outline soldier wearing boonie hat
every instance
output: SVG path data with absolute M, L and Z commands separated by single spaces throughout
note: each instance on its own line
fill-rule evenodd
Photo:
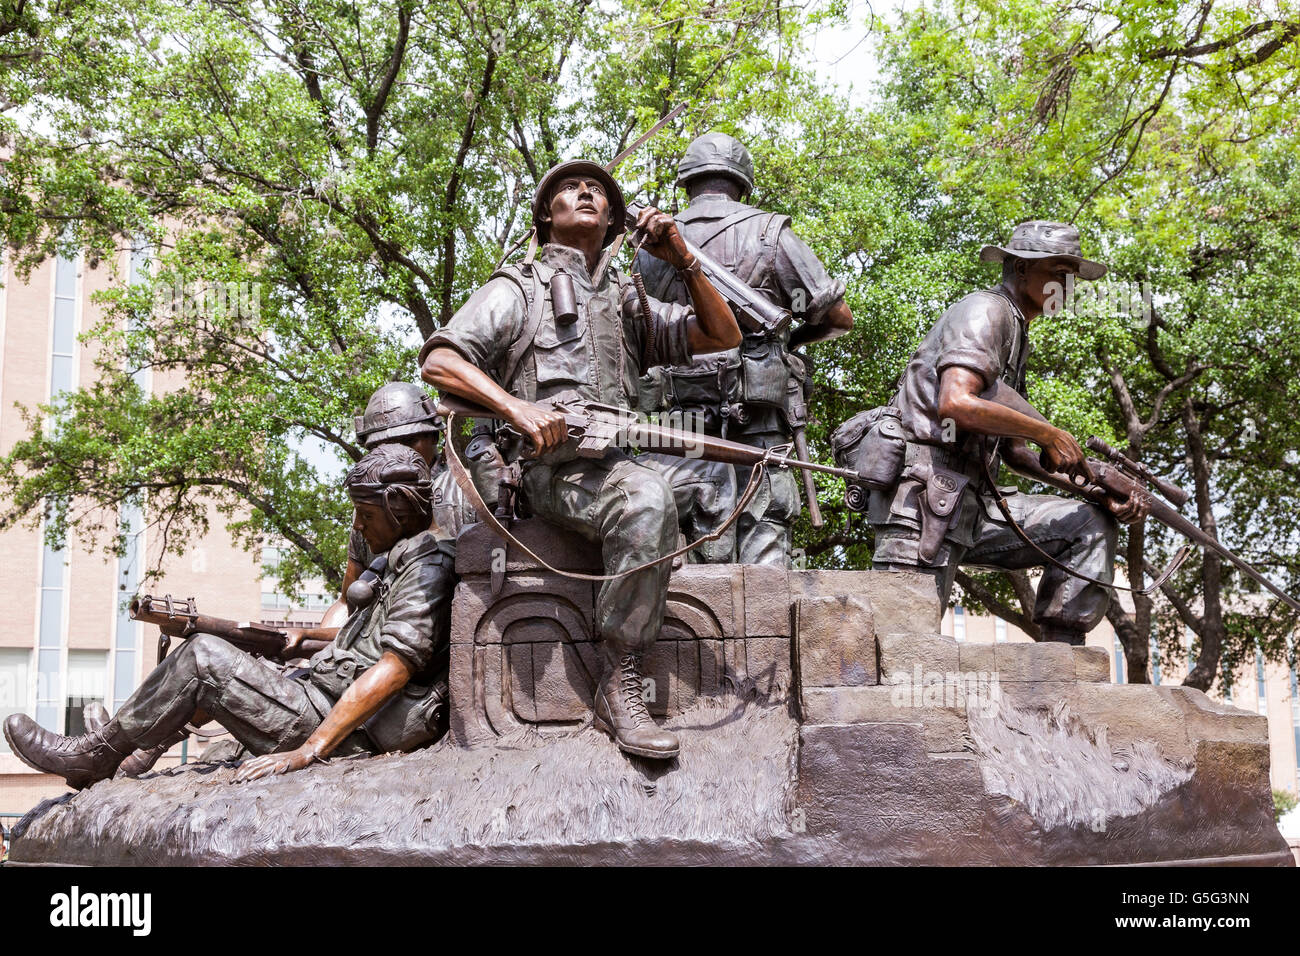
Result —
M 944 312 L 913 355 L 883 416 L 880 435 L 902 436 L 863 446 L 894 449 L 895 456 L 872 453 L 897 462 L 895 477 L 877 482 L 870 495 L 868 516 L 876 535 L 873 568 L 926 572 L 935 577 L 941 609 L 946 605 L 959 565 L 1015 569 L 1044 566 L 1033 615 L 1044 639 L 1079 645 L 1108 609 L 1109 588 L 1074 577 L 1048 562 L 1017 535 L 996 506 L 993 489 L 986 487 L 985 468 L 995 477 L 1001 460 L 1022 475 L 1063 488 L 1088 474 L 1084 452 L 1072 436 L 1047 422 L 987 399 L 999 381 L 1024 396 L 1029 322 L 1049 309 L 1072 273 L 1082 279 L 1099 279 L 1108 267 L 1083 256 L 1078 229 L 1070 224 L 1034 220 L 1017 225 L 1005 245 L 986 244 L 978 255 L 983 262 L 1002 262 L 1002 282 L 995 287 L 970 294 Z M 1012 516 L 1039 548 L 1076 571 L 1104 582 L 1112 581 L 1118 520 L 1129 523 L 1144 516 L 1140 501 L 1108 499 L 1107 510 L 1084 501 L 1051 495 L 1007 495 Z

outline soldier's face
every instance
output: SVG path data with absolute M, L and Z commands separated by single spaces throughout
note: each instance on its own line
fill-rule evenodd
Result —
M 1025 297 L 1040 311 L 1044 310 L 1045 303 L 1055 293 L 1058 300 L 1066 286 L 1068 276 L 1076 270 L 1071 259 L 1061 258 L 1021 260 L 1025 263 L 1023 287 Z
M 371 551 L 377 554 L 385 553 L 391 549 L 402 536 L 402 529 L 393 522 L 388 513 L 381 505 L 369 503 L 355 503 L 354 527 L 363 537 Z
M 564 239 L 582 235 L 590 235 L 593 231 L 602 238 L 609 226 L 610 207 L 604 186 L 597 181 L 580 176 L 564 177 L 556 184 L 550 200 L 551 228 L 550 234 L 551 240 L 566 244 Z

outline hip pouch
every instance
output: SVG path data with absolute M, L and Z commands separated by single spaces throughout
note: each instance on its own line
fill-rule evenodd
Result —
M 421 685 L 409 683 L 362 726 L 365 732 L 381 752 L 410 751 L 439 738 L 447 727 L 449 688 L 445 678 L 440 678 L 429 684 Z
M 866 496 L 865 489 L 887 490 L 895 486 L 904 468 L 906 443 L 897 409 L 887 405 L 861 412 L 840 425 L 831 435 L 832 455 L 837 466 L 856 470 L 861 478 L 858 482 L 850 482 L 846 494 L 846 502 L 852 510 L 859 511 L 865 508 Z
M 747 341 L 741 344 L 741 399 L 747 404 L 769 405 L 786 411 L 788 386 L 792 376 L 783 356 L 783 348 L 780 342 L 770 339 L 763 339 L 755 342 Z

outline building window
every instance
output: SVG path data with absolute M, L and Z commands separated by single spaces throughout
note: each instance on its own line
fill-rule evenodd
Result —
M 1255 662 L 1257 693 L 1257 711 L 1261 714 L 1267 714 L 1267 689 L 1263 654 L 1261 648 L 1256 648 Z
M 66 591 L 66 551 L 44 544 L 41 575 L 37 656 L 37 687 L 35 720 L 48 730 L 61 731 L 64 705 L 63 682 L 64 607 Z M 76 334 L 76 310 L 78 286 L 77 261 L 59 254 L 56 263 L 51 339 L 50 400 L 74 387 Z
M 995 618 L 995 642 L 1002 643 L 1007 641 L 1007 623 L 1003 618 Z
M 1154 635 L 1150 640 L 1149 651 L 1151 663 L 1153 685 L 1159 685 L 1161 682 L 1160 649 Z
M 118 603 L 114 631 L 112 671 L 112 698 L 110 712 L 115 713 L 134 690 L 142 627 L 129 617 L 129 602 L 138 592 L 142 578 L 144 521 L 141 503 L 135 500 L 124 502 L 119 513 L 120 526 L 125 536 L 125 550 L 118 562 L 118 573 L 114 600 Z M 129 265 L 129 282 L 134 285 L 146 281 L 150 250 L 147 242 L 137 241 L 132 246 Z M 146 394 L 151 388 L 149 368 L 133 370 L 132 378 Z M 141 325 L 141 317 L 133 314 L 129 320 L 130 327 L 137 328 Z
M 0 723 L 10 715 L 29 713 L 29 691 L 31 651 L 27 649 L 0 648 Z M 0 733 L 0 753 L 11 753 L 7 741 Z
M 1184 645 L 1188 671 L 1190 672 L 1194 665 L 1193 649 L 1194 639 L 1194 631 L 1189 627 L 1185 627 L 1184 638 Z
M 1113 651 L 1115 678 L 1116 683 L 1126 683 L 1125 656 L 1124 658 L 1123 646 L 1117 634 L 1113 638 Z
M 61 730 L 60 717 L 63 700 L 62 682 L 63 660 L 63 621 L 66 566 L 64 549 L 52 549 L 47 543 L 43 550 L 39 610 L 39 621 L 37 651 L 37 692 L 35 704 L 35 719 L 43 727 L 56 732 Z
M 966 639 L 966 624 L 963 606 L 955 606 L 953 613 L 953 619 L 954 637 L 956 641 L 961 642 Z
M 104 703 L 106 697 L 107 679 L 107 654 L 102 651 L 69 650 L 67 657 L 66 699 L 64 709 L 65 735 L 75 736 L 86 732 L 83 716 L 83 707 L 92 702 Z

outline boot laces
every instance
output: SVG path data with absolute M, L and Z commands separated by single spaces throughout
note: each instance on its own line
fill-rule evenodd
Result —
M 620 680 L 621 690 L 627 707 L 628 715 L 639 725 L 650 720 L 644 701 L 642 677 L 639 670 L 639 659 L 634 655 L 626 655 L 620 658 Z
M 78 736 L 52 735 L 59 739 L 49 748 L 56 752 L 76 756 L 86 754 L 93 754 L 101 748 L 111 751 L 117 755 L 121 752 L 111 746 L 102 731 L 89 731 Z

